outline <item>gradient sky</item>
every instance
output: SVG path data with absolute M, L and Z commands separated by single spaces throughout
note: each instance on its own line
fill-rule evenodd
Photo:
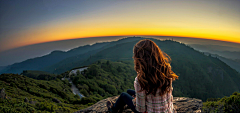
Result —
M 184 0 L 144 1 L 140 0 L 136 1 L 132 0 L 122 1 L 100 0 L 50 0 L 25 0 L 27 1 L 19 0 L 0 0 L 0 52 L 6 50 L 27 45 L 52 41 L 78 38 L 102 36 L 121 36 L 140 35 L 173 36 L 195 37 L 199 38 L 219 40 L 240 43 L 240 0 L 192 0 L 188 1 Z

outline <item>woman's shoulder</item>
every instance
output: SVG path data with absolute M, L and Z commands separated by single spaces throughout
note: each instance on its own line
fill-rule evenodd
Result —
M 138 76 L 136 76 L 134 82 L 134 87 L 138 89 L 142 89 L 138 79 Z
M 134 82 L 134 83 L 139 84 L 139 81 L 138 76 L 136 76 Z
M 138 77 L 136 75 L 134 82 L 135 84 L 139 84 L 138 81 Z
M 135 81 L 138 81 L 138 76 L 136 76 L 135 79 Z

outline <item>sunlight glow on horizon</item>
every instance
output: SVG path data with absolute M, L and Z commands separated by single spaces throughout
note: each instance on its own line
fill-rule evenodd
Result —
M 58 24 L 58 25 L 46 27 L 45 26 L 41 27 L 40 26 L 37 30 L 31 29 L 28 32 L 30 33 L 17 34 L 19 40 L 15 41 L 18 44 L 22 44 L 19 46 L 22 46 L 40 43 L 55 41 L 72 39 L 81 38 L 95 37 L 112 36 L 139 36 L 143 35 L 150 36 L 177 36 L 181 37 L 198 38 L 215 40 L 231 42 L 238 43 L 240 44 L 240 40 L 238 36 L 239 36 L 240 32 L 234 31 L 217 29 L 211 30 L 207 30 L 196 28 L 189 28 L 185 27 L 178 28 L 174 27 L 172 28 L 167 26 L 160 28 L 162 27 L 156 28 L 148 28 L 143 26 L 145 25 L 141 25 L 144 27 L 139 26 L 135 28 L 131 26 L 129 28 L 111 27 L 100 28 L 88 25 L 90 27 L 84 28 L 79 27 L 75 27 L 71 25 L 62 25 Z M 27 42 L 23 43 L 25 42 L 20 43 L 22 38 L 27 38 L 25 37 L 29 37 Z M 30 38 L 30 37 L 34 37 L 35 38 Z M 102 25 L 97 24 L 100 26 Z M 37 34 L 39 35 L 34 35 Z

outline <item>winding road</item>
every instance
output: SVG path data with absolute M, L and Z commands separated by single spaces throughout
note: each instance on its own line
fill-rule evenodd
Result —
M 71 89 L 74 95 L 78 94 L 77 95 L 81 98 L 80 99 L 83 97 L 86 97 L 84 95 L 80 93 L 76 86 L 73 84 L 71 79 L 69 78 L 65 78 L 66 76 L 66 74 L 64 78 L 61 79 L 63 80 L 67 79 L 69 82 L 70 84 L 71 82 L 72 87 L 71 85 Z M 82 68 L 77 69 L 73 70 L 70 70 L 72 71 L 68 74 L 70 75 L 75 74 L 75 76 L 78 69 L 80 72 L 88 68 L 89 67 L 84 67 Z

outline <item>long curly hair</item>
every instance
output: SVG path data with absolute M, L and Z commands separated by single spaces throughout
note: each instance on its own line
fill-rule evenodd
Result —
M 178 78 L 178 77 L 171 69 L 170 63 L 171 59 L 167 54 L 162 51 L 161 50 L 156 44 L 156 43 L 148 39 L 145 39 L 140 41 L 134 46 L 133 50 L 134 56 L 133 54 L 134 62 L 134 68 L 137 73 L 137 78 L 142 89 L 139 91 L 141 91 L 145 90 L 147 95 L 152 94 L 155 96 L 158 89 L 159 87 L 160 89 L 159 95 L 163 95 L 169 91 L 170 91 L 170 84 L 171 80 L 179 79 Z

